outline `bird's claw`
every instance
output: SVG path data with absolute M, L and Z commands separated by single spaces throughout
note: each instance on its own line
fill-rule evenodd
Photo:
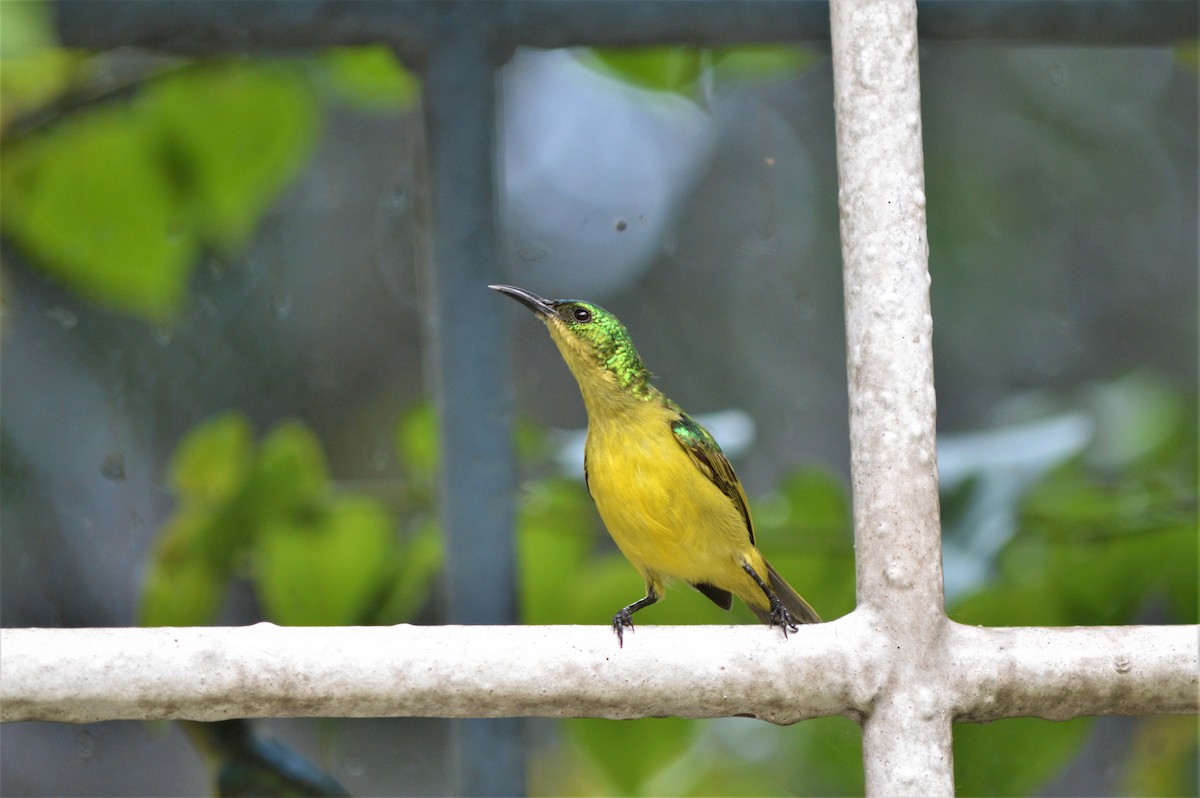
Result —
M 623 648 L 623 632 L 625 627 L 628 627 L 631 631 L 635 629 L 632 620 L 632 613 L 626 608 L 614 615 L 612 621 L 612 626 L 618 637 L 619 644 L 619 648 Z
M 771 617 L 770 626 L 779 625 L 786 639 L 788 635 L 788 631 L 798 631 L 798 625 L 789 611 L 778 597 L 774 597 L 771 602 Z

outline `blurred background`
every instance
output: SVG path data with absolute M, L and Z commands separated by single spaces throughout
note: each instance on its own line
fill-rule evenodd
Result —
M 43 4 L 0 5 L 0 234 L 0 621 L 5 626 L 440 623 L 442 546 L 434 492 L 439 451 L 421 335 L 429 229 L 419 81 L 382 48 L 329 49 L 306 57 L 189 60 L 129 50 L 88 54 L 59 48 Z M 987 625 L 1197 623 L 1197 51 L 1194 39 L 1174 48 L 924 44 L 921 63 L 947 596 L 953 619 Z M 751 496 L 761 549 L 827 620 L 854 609 L 842 299 L 830 61 L 827 46 L 688 49 L 518 51 L 500 74 L 498 221 L 505 280 L 546 296 L 596 300 L 623 319 L 662 389 L 713 428 Z M 254 727 L 125 723 L 0 726 L 0 793 L 34 795 L 334 794 L 440 794 L 450 790 L 445 720 L 255 721 Z M 527 721 L 528 787 L 533 794 L 861 794 L 860 734 L 851 720 L 832 717 L 780 728 L 749 720 Z M 540 325 L 514 305 L 509 312 L 517 429 L 519 603 L 522 623 L 600 624 L 642 592 L 639 579 L 610 544 L 583 486 L 577 440 L 586 419 L 572 378 Z M 962 794 L 1195 795 L 1198 758 L 1194 717 L 1012 720 L 955 727 L 956 782 Z M 642 616 L 644 624 L 753 622 L 743 606 L 726 615 L 693 591 L 677 590 Z

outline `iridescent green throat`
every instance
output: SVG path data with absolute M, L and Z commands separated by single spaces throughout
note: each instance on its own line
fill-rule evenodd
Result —
M 590 345 L 594 353 L 597 364 L 605 371 L 613 376 L 622 390 L 635 398 L 648 400 L 659 392 L 650 384 L 650 374 L 642 362 L 624 325 L 614 316 L 602 308 L 589 303 L 572 302 L 569 304 L 584 306 L 593 312 L 594 316 L 588 323 L 568 323 L 574 334 Z
M 656 392 L 650 382 L 650 373 L 645 367 L 627 335 L 623 340 L 615 339 L 612 350 L 601 354 L 601 363 L 605 369 L 614 375 L 622 388 L 639 399 L 650 399 Z

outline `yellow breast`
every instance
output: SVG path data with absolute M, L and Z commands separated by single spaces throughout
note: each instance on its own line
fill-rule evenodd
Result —
M 667 576 L 694 583 L 705 582 L 742 594 L 746 577 L 739 566 L 745 556 L 757 560 L 744 519 L 732 502 L 700 471 L 675 438 L 670 423 L 678 415 L 655 399 L 627 407 L 619 414 L 590 412 L 586 450 L 589 488 L 606 527 L 623 553 L 648 581 L 658 584 Z

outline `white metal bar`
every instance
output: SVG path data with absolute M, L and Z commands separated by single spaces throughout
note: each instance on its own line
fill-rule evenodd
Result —
M 1086 715 L 1186 714 L 1200 711 L 1200 626 L 1142 626 L 1050 628 L 1032 627 L 988 628 L 950 624 L 944 637 L 944 671 L 956 721 L 987 722 L 1007 717 L 1032 716 L 1058 721 Z
M 945 624 L 936 453 L 935 407 L 916 20 L 915 0 L 832 0 L 830 5 L 845 302 L 858 603 L 890 651 L 883 687 L 863 723 L 863 753 L 868 795 L 952 795 L 954 791 L 950 708 L 941 685 L 945 677 L 936 658 Z
M 628 718 L 672 715 L 690 717 L 749 715 L 786 724 L 811 716 L 860 712 L 873 691 L 868 629 L 846 618 L 834 623 L 803 627 L 785 640 L 778 630 L 759 626 L 639 626 L 619 648 L 610 626 L 420 626 L 316 628 L 279 627 L 266 623 L 237 628 L 0 629 L 0 721 L 41 720 L 84 722 L 112 719 L 170 719 L 215 720 L 238 717 L 356 717 L 421 716 L 462 718 L 527 716 Z
M 639 626 L 619 649 L 608 626 L 280 627 L 267 623 L 231 628 L 0 629 L 0 721 L 217 720 L 238 717 L 485 717 L 518 716 L 631 718 L 654 716 L 712 717 L 750 715 L 781 724 L 821 715 L 865 716 L 883 687 L 887 655 L 866 614 L 856 612 L 835 622 L 803 627 L 787 639 L 763 626 Z M 952 625 L 945 650 L 930 654 L 951 677 L 944 700 L 961 722 L 1029 714 L 1053 718 L 1106 714 L 1196 713 L 1200 708 L 1195 681 L 1200 668 L 1198 626 L 984 629 Z
M 937 633 L 943 614 L 932 343 L 915 12 L 912 0 L 840 0 L 832 4 L 833 54 L 850 409 L 851 464 L 856 540 L 858 606 L 874 608 L 885 628 L 899 623 L 907 635 L 919 631 L 927 641 Z

